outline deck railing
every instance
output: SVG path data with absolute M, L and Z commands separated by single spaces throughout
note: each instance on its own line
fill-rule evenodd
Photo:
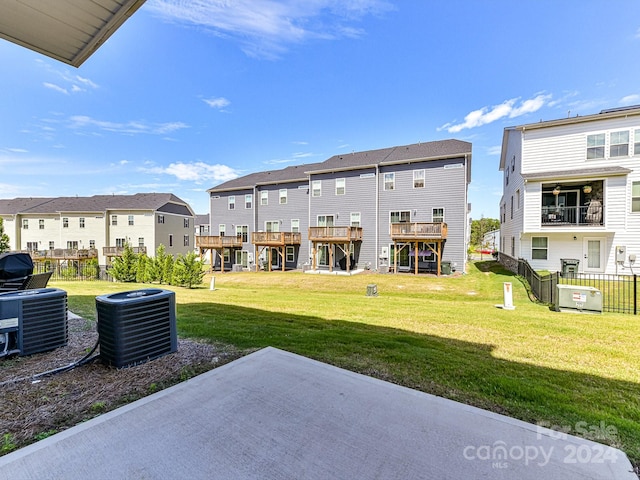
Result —
M 603 216 L 604 206 L 598 202 L 588 206 L 562 207 L 542 207 L 542 213 L 541 222 L 543 226 L 600 226 L 604 225 L 604 221 Z
M 257 245 L 271 245 L 275 246 L 282 245 L 301 245 L 301 234 L 298 232 L 252 232 L 252 244 Z
M 447 224 L 440 222 L 403 222 L 401 223 L 392 223 L 390 226 L 390 234 L 392 239 L 445 239 L 447 236 Z
M 309 227 L 309 240 L 318 242 L 327 241 L 332 241 L 336 242 L 343 241 L 347 242 L 356 241 L 362 241 L 363 235 L 363 231 L 362 227 L 354 227 L 346 226 L 344 227 L 332 226 L 330 227 Z
M 103 255 L 107 257 L 116 256 L 122 256 L 124 252 L 125 248 L 124 246 L 110 246 L 108 247 L 103 247 Z M 137 247 L 131 247 L 133 254 L 146 254 L 148 249 L 144 246 L 139 246 Z
M 195 239 L 197 248 L 238 248 L 243 246 L 242 236 L 196 236 Z
M 98 258 L 98 249 L 51 249 L 49 250 L 28 251 L 33 260 L 58 259 L 72 259 L 74 260 L 81 259 Z

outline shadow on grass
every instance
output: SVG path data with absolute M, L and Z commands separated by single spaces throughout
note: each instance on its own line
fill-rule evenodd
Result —
M 514 273 L 506 269 L 498 262 L 494 260 L 486 260 L 484 261 L 478 261 L 470 262 L 470 266 L 481 272 L 487 273 L 488 272 L 508 276 L 515 276 Z
M 638 404 L 639 384 L 568 371 L 562 371 L 493 357 L 493 346 L 409 332 L 404 330 L 345 321 L 328 320 L 311 316 L 277 313 L 256 309 L 212 303 L 194 303 L 178 305 L 178 328 L 180 335 L 230 344 L 240 349 L 256 349 L 272 346 L 353 371 L 511 416 L 528 422 L 557 426 L 580 436 L 580 427 L 594 427 L 597 431 L 582 436 L 623 449 L 636 466 L 640 460 L 640 409 Z M 483 267 L 495 268 L 495 262 L 481 262 Z

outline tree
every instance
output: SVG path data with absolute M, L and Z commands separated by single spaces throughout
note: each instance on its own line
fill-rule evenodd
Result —
M 5 234 L 4 230 L 3 219 L 4 218 L 0 217 L 0 253 L 3 253 L 9 251 L 9 238 L 7 234 Z
M 471 224 L 471 231 L 470 244 L 474 249 L 483 247 L 483 239 L 485 234 L 492 231 L 500 229 L 500 222 L 498 219 L 494 219 L 481 217 L 481 220 L 473 220 Z M 485 246 L 488 247 L 493 248 L 493 246 Z
M 195 285 L 201 285 L 204 274 L 203 264 L 198 258 L 195 252 L 189 252 L 185 255 L 179 255 L 174 265 L 173 272 L 173 280 L 172 284 L 189 288 L 191 288 Z
M 138 259 L 131 246 L 127 243 L 125 244 L 123 253 L 121 257 L 117 257 L 114 261 L 110 273 L 116 280 L 124 282 L 136 282 L 137 264 Z

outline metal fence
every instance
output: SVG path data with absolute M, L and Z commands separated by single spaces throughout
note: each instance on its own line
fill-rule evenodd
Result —
M 108 267 L 98 265 L 94 262 L 82 260 L 68 260 L 63 262 L 56 262 L 40 261 L 34 262 L 34 266 L 33 273 L 42 273 L 52 271 L 51 281 L 94 281 L 98 280 L 109 281 L 114 281 L 113 277 L 109 274 Z
M 533 294 L 539 301 L 550 304 L 556 304 L 557 284 L 587 286 L 595 287 L 601 292 L 603 301 L 603 311 L 638 315 L 638 275 L 630 275 L 596 274 L 577 273 L 563 276 L 558 272 L 554 272 L 547 275 L 541 275 L 537 272 L 523 259 L 517 259 L 517 274 L 525 279 L 530 286 Z M 500 262 L 507 265 L 514 262 Z

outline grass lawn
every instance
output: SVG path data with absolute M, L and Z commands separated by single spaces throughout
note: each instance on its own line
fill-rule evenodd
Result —
M 623 449 L 635 465 L 640 464 L 640 317 L 618 314 L 584 315 L 552 312 L 548 307 L 532 303 L 518 279 L 492 261 L 470 263 L 468 275 L 441 278 L 401 274 L 341 276 L 309 275 L 298 272 L 225 273 L 215 275 L 216 291 L 209 290 L 209 275 L 204 286 L 191 290 L 176 288 L 179 335 L 229 344 L 249 352 L 269 345 L 372 376 L 532 422 L 554 427 Z M 95 318 L 95 295 L 151 286 L 146 285 L 93 282 L 58 282 L 49 285 L 67 290 L 70 310 L 87 318 Z M 503 302 L 503 282 L 512 282 L 515 310 L 503 310 L 495 307 Z M 377 283 L 379 297 L 366 297 L 367 284 Z

